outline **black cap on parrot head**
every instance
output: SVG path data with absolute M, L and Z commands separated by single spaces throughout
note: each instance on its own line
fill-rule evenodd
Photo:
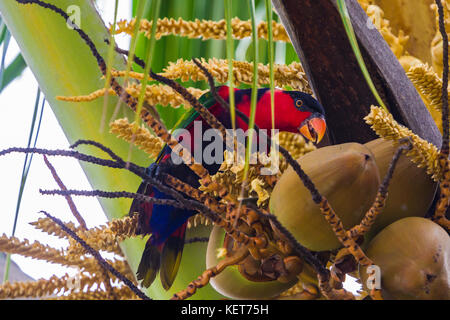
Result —
M 295 108 L 302 112 L 307 112 L 312 114 L 303 121 L 300 125 L 298 129 L 301 134 L 306 138 L 311 141 L 315 143 L 319 143 L 325 134 L 326 132 L 325 110 L 324 109 L 320 102 L 310 95 L 306 93 L 297 91 L 289 91 L 289 93 L 292 98 L 294 102 Z
M 325 111 L 322 105 L 313 97 L 309 94 L 303 92 L 297 91 L 287 91 L 290 95 L 294 101 L 294 103 L 295 107 L 301 111 L 307 111 L 312 113 L 316 113 L 320 114 L 324 119 L 325 117 Z

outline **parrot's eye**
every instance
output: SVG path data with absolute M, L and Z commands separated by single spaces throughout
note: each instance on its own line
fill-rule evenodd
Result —
M 297 100 L 296 100 L 295 104 L 297 108 L 301 108 L 303 105 L 303 101 L 299 99 Z

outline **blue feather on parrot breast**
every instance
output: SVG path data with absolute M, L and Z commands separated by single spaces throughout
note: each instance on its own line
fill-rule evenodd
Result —
M 164 205 L 154 204 L 152 209 L 152 214 L 149 222 L 150 228 L 153 232 L 152 233 L 152 243 L 155 245 L 159 245 L 165 242 L 168 238 L 171 235 L 179 228 L 184 225 L 188 218 L 195 214 L 195 212 L 191 210 L 183 209 L 176 208 L 169 205 Z M 154 192 L 154 197 L 158 199 L 173 199 L 172 197 L 165 194 L 155 189 Z

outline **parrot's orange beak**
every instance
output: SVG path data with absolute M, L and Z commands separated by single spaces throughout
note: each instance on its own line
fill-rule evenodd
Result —
M 321 117 L 315 117 L 307 119 L 303 122 L 299 129 L 300 133 L 306 138 L 316 144 L 320 142 L 325 134 L 326 130 L 326 124 L 325 120 Z

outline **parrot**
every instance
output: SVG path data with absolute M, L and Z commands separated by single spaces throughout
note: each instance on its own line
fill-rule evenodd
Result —
M 134 199 L 130 208 L 130 214 L 138 213 L 138 221 L 137 234 L 144 235 L 152 234 L 146 243 L 136 275 L 142 286 L 149 287 L 154 281 L 159 271 L 161 284 L 165 290 L 169 290 L 175 280 L 180 264 L 183 250 L 188 219 L 197 213 L 195 211 L 177 208 L 167 205 L 154 204 Z M 275 122 L 274 127 L 282 131 L 300 133 L 307 139 L 315 143 L 320 142 L 326 131 L 325 112 L 323 106 L 314 98 L 305 92 L 275 89 L 274 94 Z M 200 186 L 197 175 L 185 164 L 174 164 L 171 156 L 172 150 L 166 145 L 161 151 L 155 162 L 147 168 L 147 174 L 157 178 L 160 174 L 169 174 L 196 188 Z M 267 88 L 259 88 L 257 92 L 257 101 L 255 119 L 255 123 L 259 128 L 268 130 L 272 129 L 271 104 L 271 91 Z M 199 98 L 199 102 L 203 104 L 226 128 L 232 128 L 230 113 L 219 105 L 212 93 L 208 91 Z M 252 89 L 239 89 L 234 89 L 236 109 L 248 116 L 250 115 Z M 194 121 L 202 121 L 202 129 L 210 128 L 195 110 L 189 110 L 179 128 L 185 128 L 194 138 Z M 164 194 L 151 185 L 143 182 L 138 188 L 137 193 L 160 199 L 173 199 L 168 195 Z M 216 92 L 227 102 L 229 97 L 229 87 L 224 85 L 216 88 Z M 218 171 L 221 164 L 210 164 L 202 163 L 212 176 Z M 245 131 L 248 127 L 246 121 L 236 117 L 236 128 L 240 128 Z M 200 146 L 195 144 L 191 137 L 191 149 L 204 147 L 202 142 Z

